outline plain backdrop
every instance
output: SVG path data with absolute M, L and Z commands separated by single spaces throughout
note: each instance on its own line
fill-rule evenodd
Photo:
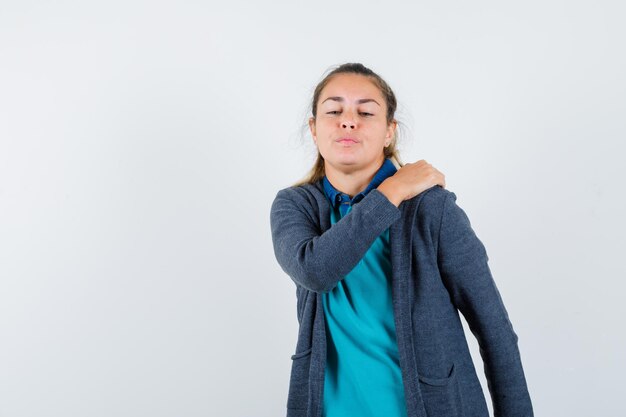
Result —
M 626 6 L 620 1 L 336 1 L 290 2 L 138 1 L 0 1 L 0 417 L 209 416 L 273 417 L 285 415 L 290 366 L 297 336 L 295 285 L 275 261 L 268 214 L 277 191 L 305 176 L 316 153 L 304 127 L 313 88 L 327 70 L 344 62 L 361 62 L 385 78 L 398 96 L 402 162 L 425 159 L 441 171 L 489 253 L 490 266 L 516 331 L 536 416 L 623 417 L 624 361 L 625 213 L 626 66 L 624 21 Z M 479 376 L 491 405 L 476 342 L 464 323 Z

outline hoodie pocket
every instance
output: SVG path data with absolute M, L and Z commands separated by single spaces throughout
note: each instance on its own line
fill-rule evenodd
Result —
M 419 384 L 425 408 L 428 416 L 462 417 L 459 388 L 454 363 L 449 371 L 448 376 L 439 378 L 420 375 L 419 378 L 420 384 Z
M 291 356 L 292 362 L 289 390 L 287 404 L 287 408 L 292 409 L 306 409 L 308 405 L 309 393 L 309 380 L 311 357 L 312 347 L 301 352 L 297 352 Z

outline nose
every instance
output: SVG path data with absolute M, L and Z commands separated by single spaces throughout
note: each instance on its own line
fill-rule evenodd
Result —
M 346 112 L 343 119 L 341 123 L 341 127 L 345 129 L 345 128 L 354 129 L 356 126 L 354 120 L 351 115 L 350 115 Z

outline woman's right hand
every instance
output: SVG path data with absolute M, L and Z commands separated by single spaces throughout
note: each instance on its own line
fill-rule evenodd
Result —
M 423 159 L 413 163 L 407 163 L 400 167 L 395 174 L 382 182 L 377 189 L 381 192 L 393 203 L 397 206 L 403 201 L 407 200 L 436 185 L 439 185 L 445 188 L 445 175 Z

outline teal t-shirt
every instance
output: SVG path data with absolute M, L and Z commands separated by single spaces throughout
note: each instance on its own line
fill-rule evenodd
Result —
M 386 229 L 374 242 L 360 261 L 333 290 L 322 295 L 324 313 L 326 321 L 327 351 L 323 399 L 323 417 L 403 417 L 407 416 L 397 345 L 392 301 L 391 268 L 389 249 L 389 229 Z M 352 206 L 348 196 L 333 190 L 337 194 L 342 194 L 343 203 L 331 208 L 331 225 L 349 213 Z M 331 184 L 325 179 L 327 189 Z

